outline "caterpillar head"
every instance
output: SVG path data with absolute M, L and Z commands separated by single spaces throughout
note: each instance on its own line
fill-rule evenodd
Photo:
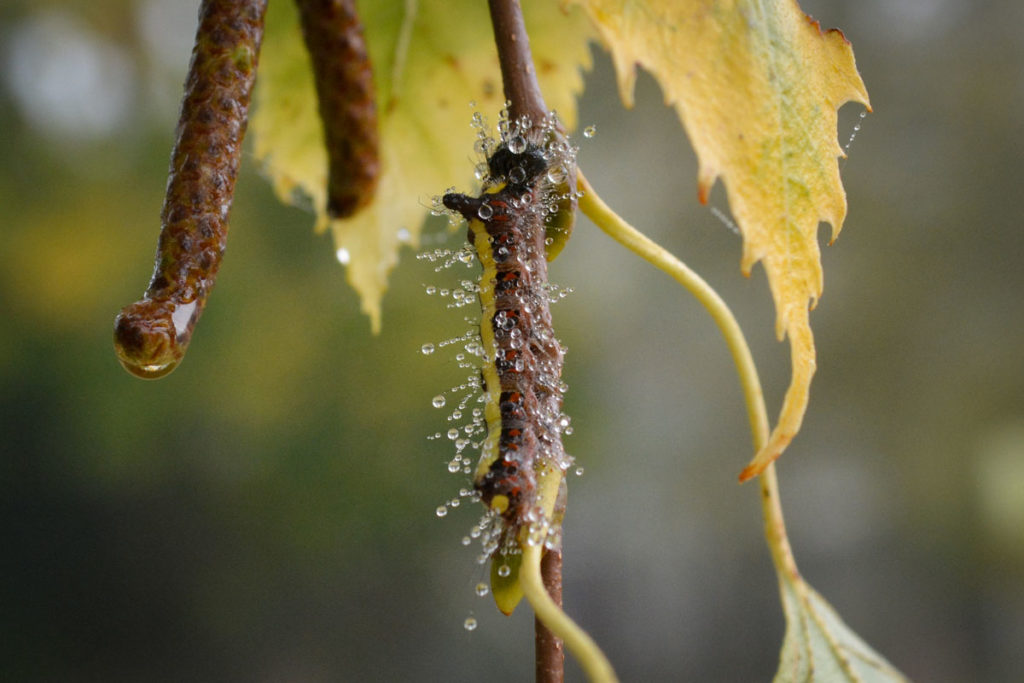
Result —
M 495 180 L 504 179 L 509 185 L 520 188 L 524 188 L 530 185 L 542 174 L 546 172 L 548 165 L 543 149 L 529 142 L 523 151 L 517 153 L 512 151 L 507 144 L 501 145 L 488 159 L 488 167 L 491 178 Z

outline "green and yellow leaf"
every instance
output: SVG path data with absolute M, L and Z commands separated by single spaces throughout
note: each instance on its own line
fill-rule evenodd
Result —
M 847 626 L 831 606 L 815 591 L 798 577 L 793 579 L 780 571 L 780 586 L 787 623 L 787 627 L 780 656 L 780 665 L 773 683 L 906 683 L 907 679 Z
M 524 596 L 523 588 L 520 583 L 520 571 L 522 564 L 522 554 L 513 554 L 511 555 L 496 555 L 491 562 L 490 580 L 492 594 L 496 605 L 501 612 L 507 616 L 512 614 Z M 507 572 L 502 571 L 505 567 L 509 568 Z
M 764 266 L 777 310 L 776 334 L 790 340 L 792 376 L 778 421 L 768 441 L 740 475 L 741 482 L 757 475 L 781 454 L 800 427 L 807 406 L 809 386 L 815 369 L 815 350 L 807 312 L 821 295 L 823 281 L 816 233 L 820 221 L 831 223 L 834 241 L 846 215 L 846 202 L 838 171 L 837 108 L 851 100 L 868 106 L 868 96 L 856 69 L 852 49 L 839 30 L 824 32 L 800 10 L 795 0 L 765 3 L 749 0 L 571 0 L 587 9 L 616 65 L 621 97 L 631 105 L 637 64 L 651 72 L 660 83 L 667 103 L 675 107 L 698 155 L 698 196 L 705 202 L 716 179 L 723 179 L 731 209 L 745 238 L 740 269 L 747 275 L 759 260 Z
M 504 103 L 499 67 L 486 3 L 475 0 L 420 0 L 416 2 L 360 2 L 377 95 L 381 148 L 381 175 L 374 203 L 349 220 L 330 220 L 325 211 L 327 165 L 310 64 L 301 35 L 296 10 L 288 3 L 272 3 L 269 9 L 257 93 L 257 110 L 250 124 L 256 151 L 282 200 L 301 203 L 304 196 L 314 206 L 318 230 L 331 229 L 337 249 L 348 256 L 348 280 L 357 291 L 375 330 L 380 327 L 380 306 L 390 270 L 396 265 L 403 234 L 415 245 L 433 197 L 453 185 L 472 185 L 474 132 L 469 125 L 472 113 L 478 109 L 494 118 Z M 548 103 L 571 129 L 576 123 L 575 98 L 583 87 L 581 68 L 590 68 L 589 24 L 582 12 L 567 12 L 545 0 L 524 0 L 524 15 L 535 55 L 539 80 Z

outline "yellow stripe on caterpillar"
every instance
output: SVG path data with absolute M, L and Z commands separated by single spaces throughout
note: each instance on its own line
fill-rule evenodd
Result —
M 499 445 L 501 425 L 499 408 L 500 382 L 496 365 L 497 347 L 493 329 L 489 323 L 495 313 L 495 295 L 494 284 L 497 272 L 490 240 L 484 224 L 479 220 L 472 220 L 469 225 L 469 232 L 472 236 L 479 260 L 483 268 L 479 287 L 482 321 L 488 321 L 488 324 L 481 324 L 481 343 L 485 356 L 481 371 L 484 383 L 483 389 L 487 395 L 485 401 L 485 422 L 488 426 L 488 434 L 481 448 L 481 456 L 475 475 L 477 481 L 484 476 L 499 456 Z

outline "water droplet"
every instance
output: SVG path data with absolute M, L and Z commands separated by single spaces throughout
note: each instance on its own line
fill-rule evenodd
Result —
M 448 511 L 446 505 L 441 505 L 436 508 L 436 514 L 439 518 L 446 516 Z
M 411 234 L 409 230 L 405 228 L 400 228 L 397 232 L 397 238 L 399 242 L 404 244 L 411 242 Z
M 134 375 L 144 379 L 156 379 L 164 376 L 170 373 L 177 365 L 177 361 L 172 361 L 160 364 L 137 364 L 121 359 L 122 366 L 129 372 Z
M 527 149 L 527 140 L 521 135 L 515 135 L 508 143 L 508 147 L 509 151 L 515 154 L 521 154 Z
M 584 467 L 580 466 L 575 468 L 575 472 L 576 476 L 582 476 L 584 473 Z
M 432 354 L 435 350 L 435 345 L 432 343 L 426 343 L 421 347 L 421 351 L 424 355 L 428 355 Z
M 511 575 L 511 569 L 509 565 L 503 564 L 498 568 L 497 573 L 499 577 L 506 578 Z
M 475 588 L 475 592 L 478 596 L 482 597 L 488 595 L 489 590 L 488 584 L 484 582 L 479 582 Z
M 462 545 L 467 546 L 471 544 L 472 540 L 469 536 L 464 536 L 461 540 Z
M 468 631 L 472 631 L 476 629 L 478 624 L 476 619 L 473 617 L 467 617 L 464 622 L 464 628 Z
M 449 462 L 447 466 L 448 471 L 453 474 L 458 472 L 461 467 L 461 459 L 458 457 Z
M 351 257 L 350 253 L 347 248 L 341 247 L 336 250 L 336 257 L 339 262 L 343 265 L 349 264 Z
M 711 207 L 711 213 L 732 232 L 737 235 L 741 235 L 741 232 L 738 226 L 721 210 L 716 207 Z
M 492 218 L 494 212 L 492 207 L 485 203 L 478 208 L 477 215 L 481 220 L 486 221 Z
M 588 139 L 593 138 L 596 134 L 596 126 L 590 125 L 585 128 L 583 132 L 583 136 Z
M 849 152 L 851 146 L 858 133 L 861 129 L 861 126 L 867 114 L 867 110 L 860 112 L 859 118 L 844 148 L 844 152 Z
M 456 440 L 459 436 L 459 430 L 456 428 L 452 428 L 448 430 L 447 435 L 450 440 Z
M 446 400 L 445 396 L 441 395 L 436 395 L 432 400 L 432 404 L 434 408 L 441 408 L 445 406 Z

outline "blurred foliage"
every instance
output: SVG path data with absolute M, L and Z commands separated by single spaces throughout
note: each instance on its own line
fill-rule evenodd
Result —
M 221 278 L 182 367 L 159 383 L 140 382 L 121 371 L 110 347 L 113 315 L 142 292 L 151 271 L 172 132 L 192 27 L 185 26 L 176 63 L 142 37 L 143 16 L 175 17 L 175 0 L 7 3 L 0 10 L 0 105 L 3 266 L 0 270 L 0 497 L 4 554 L 0 576 L 0 678 L 5 680 L 204 681 L 469 680 L 485 670 L 496 681 L 526 680 L 532 671 L 529 611 L 506 620 L 472 590 L 487 573 L 458 542 L 478 515 L 464 506 L 438 521 L 432 510 L 464 485 L 444 470 L 450 453 L 424 437 L 444 427 L 429 398 L 464 378 L 449 357 L 420 355 L 421 344 L 453 337 L 465 329 L 461 314 L 422 294 L 422 284 L 450 281 L 404 250 L 385 304 L 383 333 L 372 338 L 327 238 L 311 234 L 309 214 L 279 206 L 252 163 L 243 166 Z M 1019 3 L 827 2 L 803 7 L 851 37 L 877 113 L 867 118 L 843 169 L 851 210 L 841 239 L 823 252 L 827 287 L 815 314 L 820 367 L 804 431 L 779 470 L 783 496 L 801 569 L 851 625 L 915 681 L 1015 681 L 1024 667 L 1024 533 L 1017 524 L 1024 488 L 1003 486 L 1021 459 L 1024 394 L 1021 232 L 1019 121 L 1024 106 Z M 578 292 L 553 310 L 567 347 L 567 407 L 576 430 L 568 445 L 587 472 L 570 483 L 565 575 L 567 608 L 602 643 L 625 680 L 755 680 L 775 670 L 783 627 L 753 491 L 734 486 L 734 472 L 750 455 L 743 410 L 727 354 L 711 321 L 666 278 L 642 265 L 582 224 L 552 272 Z M 620 112 L 608 59 L 601 57 L 581 103 L 580 120 L 599 131 L 581 150 L 581 163 L 606 200 L 707 277 L 733 306 L 753 344 L 772 401 L 777 406 L 790 369 L 771 335 L 771 304 L 759 269 L 749 282 L 736 276 L 741 244 L 691 196 L 696 163 L 649 79 L 640 78 L 636 112 Z M 51 11 L 127 56 L 133 100 L 114 134 L 72 135 L 31 121 L 11 79 L 15 35 Z M 858 112 L 842 110 L 839 135 L 850 135 Z M 431 247 L 447 235 L 437 224 L 425 233 Z M 470 634 L 461 625 L 471 612 L 481 624 Z

